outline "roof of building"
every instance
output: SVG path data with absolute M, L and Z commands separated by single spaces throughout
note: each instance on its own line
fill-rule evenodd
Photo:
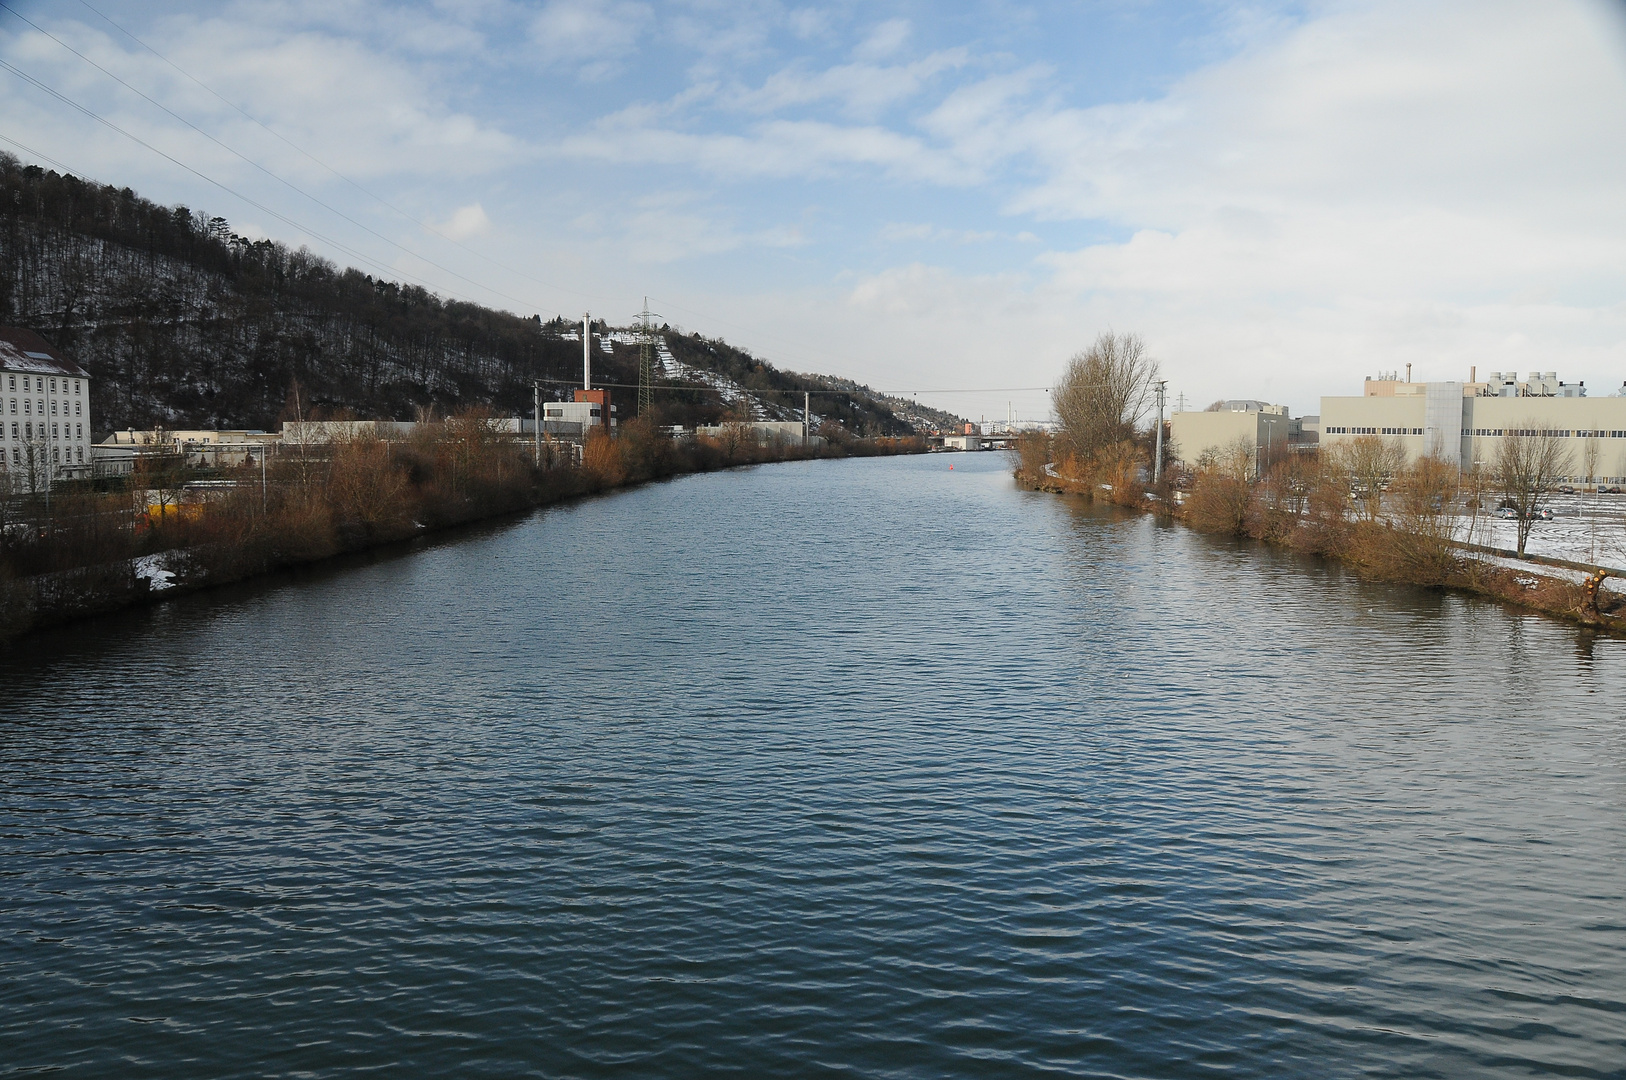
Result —
M 23 328 L 0 327 L 0 370 L 12 372 L 89 378 L 89 372 L 66 358 L 56 348 L 35 332 Z

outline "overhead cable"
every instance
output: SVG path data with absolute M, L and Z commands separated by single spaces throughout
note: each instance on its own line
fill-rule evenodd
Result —
M 190 121 L 77 50 L 0 0 L 0 9 L 4 9 L 81 60 L 227 152 L 320 207 L 404 253 L 469 284 L 525 307 L 537 307 L 534 302 L 511 296 L 427 258 L 359 221 L 247 156 Z M 43 84 L 31 79 L 36 85 L 48 90 Z M 553 314 L 563 314 L 546 308 Z M 268 213 L 275 213 L 262 206 Z

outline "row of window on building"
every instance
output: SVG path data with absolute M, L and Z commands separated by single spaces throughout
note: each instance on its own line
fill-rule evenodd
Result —
M 1426 432 L 1421 428 L 1346 426 L 1330 426 L 1325 429 L 1325 433 L 1332 434 L 1375 435 L 1422 435 Z
M 50 435 L 51 439 L 64 438 L 84 440 L 83 424 L 61 424 L 61 431 L 57 422 L 51 422 L 50 427 Z M 10 425 L 10 435 L 12 439 L 24 438 L 31 439 L 35 438 L 34 422 L 24 421 L 19 429 L 19 423 L 14 421 Z M 42 420 L 38 425 L 40 437 L 45 437 L 46 423 Z M 1 432 L 4 425 L 0 425 Z
M 35 389 L 43 392 L 48 384 L 51 392 L 57 392 L 57 377 L 50 377 L 48 381 L 46 376 L 33 376 Z M 30 376 L 26 374 L 20 376 L 13 374 L 8 376 L 9 381 L 8 388 L 15 392 L 18 388 L 18 378 L 22 378 L 22 390 L 26 392 L 30 389 Z M 63 377 L 61 380 L 63 392 L 67 393 L 70 388 L 75 395 L 81 393 L 81 380 Z
M 1536 429 L 1499 429 L 1483 428 L 1465 429 L 1461 430 L 1464 437 L 1500 437 L 1506 434 L 1528 436 L 1543 434 L 1566 438 L 1626 438 L 1626 430 L 1578 430 L 1570 429 L 1543 431 Z M 1425 428 L 1343 426 L 1330 426 L 1324 429 L 1326 434 L 1380 435 L 1425 435 Z
M 21 402 L 23 415 L 31 415 L 36 404 L 39 415 L 46 415 L 47 405 L 46 401 L 42 399 L 36 401 L 24 398 Z M 9 407 L 10 415 L 19 415 L 19 398 L 10 398 Z M 49 401 L 49 411 L 51 415 L 58 415 L 58 402 L 55 398 Z M 73 415 L 83 415 L 83 406 L 81 401 L 74 401 Z M 68 402 L 64 401 L 60 403 L 63 416 L 67 414 Z
M 1508 435 L 1532 437 L 1545 434 L 1555 437 L 1570 438 L 1626 438 L 1626 430 L 1609 430 L 1597 429 L 1593 430 L 1557 429 L 1544 431 L 1540 429 L 1501 429 L 1479 428 L 1477 429 L 1463 429 L 1462 434 L 1466 436 L 1498 437 Z
M 83 446 L 68 449 L 66 464 L 76 464 L 83 465 L 85 461 L 85 450 Z M 13 467 L 20 467 L 23 463 L 23 456 L 22 449 L 14 446 L 11 450 L 11 463 Z M 51 450 L 51 460 L 53 464 L 59 465 L 64 464 L 63 457 L 63 448 L 54 446 Z
M 9 381 L 8 386 L 9 391 L 18 391 L 18 378 L 22 380 L 22 392 L 29 392 L 31 388 L 29 379 L 33 380 L 33 389 L 38 392 L 46 392 L 47 384 L 51 393 L 57 393 L 57 377 L 52 377 L 11 374 L 7 376 Z M 61 379 L 63 394 L 71 392 L 76 395 L 81 394 L 83 380 L 66 378 Z

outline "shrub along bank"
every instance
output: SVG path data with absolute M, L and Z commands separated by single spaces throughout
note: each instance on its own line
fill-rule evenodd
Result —
M 1179 478 L 1185 494 L 1181 501 L 1172 482 L 1146 489 L 1137 478 L 1151 455 L 1141 441 L 1125 441 L 1089 458 L 1068 452 L 1066 444 L 1041 432 L 1024 434 L 1012 454 L 1016 482 L 1030 489 L 1074 494 L 1172 517 L 1200 531 L 1251 538 L 1346 562 L 1366 578 L 1462 591 L 1496 598 L 1612 632 L 1626 633 L 1626 597 L 1600 588 L 1607 573 L 1595 567 L 1583 584 L 1523 568 L 1513 569 L 1474 556 L 1457 538 L 1460 519 L 1455 510 L 1465 495 L 1469 515 L 1487 513 L 1498 493 L 1478 475 L 1463 477 L 1453 465 L 1428 457 L 1408 465 L 1390 456 L 1377 438 L 1339 454 L 1292 454 L 1259 474 L 1249 448 L 1236 444 L 1208 457 L 1195 472 Z
M 781 442 L 760 446 L 745 428 L 725 428 L 719 437 L 677 442 L 661 432 L 654 417 L 630 421 L 613 439 L 600 433 L 587 441 L 579 467 L 563 445 L 546 444 L 539 464 L 531 446 L 502 434 L 488 418 L 472 413 L 418 429 L 412 438 L 394 443 L 363 437 L 276 457 L 264 469 L 247 465 L 202 487 L 179 460 L 148 457 L 126 487 L 114 491 L 67 485 L 54 491 L 48 508 L 41 497 L 0 501 L 0 638 L 173 595 L 179 591 L 223 584 L 484 519 L 668 477 L 759 463 L 814 458 L 918 453 L 926 450 L 922 439 L 841 439 L 815 449 Z

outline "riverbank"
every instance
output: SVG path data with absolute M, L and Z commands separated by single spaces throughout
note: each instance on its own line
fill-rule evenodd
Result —
M 1352 518 L 1343 487 L 1332 496 L 1298 480 L 1275 484 L 1212 473 L 1199 473 L 1189 494 L 1167 486 L 1150 491 L 1133 482 L 1113 484 L 1072 478 L 1047 460 L 1038 464 L 1031 453 L 1012 472 L 1018 485 L 1030 490 L 1080 496 L 1168 518 L 1203 532 L 1239 536 L 1339 561 L 1371 579 L 1451 591 L 1494 599 L 1626 638 L 1626 574 L 1617 569 L 1493 548 L 1455 540 L 1455 524 L 1437 511 L 1422 513 L 1411 530 L 1385 517 Z
M 265 473 L 250 468 L 208 490 L 207 497 L 190 501 L 186 478 L 177 472 L 138 475 L 128 491 L 59 491 L 54 504 L 28 518 L 14 511 L 0 533 L 0 641 L 137 606 L 403 542 L 462 526 L 677 476 L 785 461 L 923 453 L 926 445 L 919 439 L 854 439 L 813 448 L 782 442 L 762 444 L 743 436 L 675 441 L 632 422 L 618 438 L 592 438 L 575 465 L 566 447 L 546 447 L 538 461 L 530 444 L 519 445 L 478 420 L 452 422 L 398 444 L 357 438 L 302 457 L 280 459 Z

